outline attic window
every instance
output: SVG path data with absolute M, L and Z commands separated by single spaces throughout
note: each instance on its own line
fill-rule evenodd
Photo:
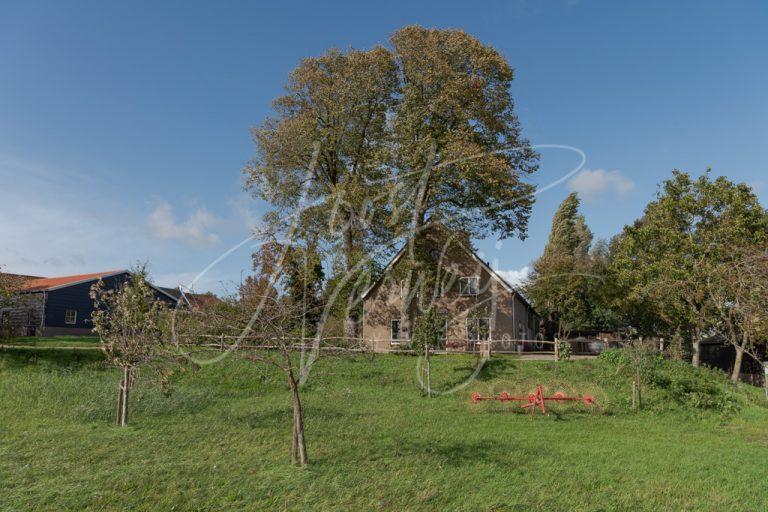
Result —
M 473 296 L 478 295 L 479 289 L 479 276 L 472 276 L 470 277 L 464 277 L 460 278 L 460 294 L 464 296 Z
M 75 310 L 69 309 L 65 311 L 65 324 L 69 325 L 73 325 L 76 324 L 77 318 L 77 311 Z

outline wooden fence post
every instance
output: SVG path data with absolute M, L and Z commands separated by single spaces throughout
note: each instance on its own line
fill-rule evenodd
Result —
M 633 379 L 632 386 L 632 411 L 636 410 L 637 400 L 637 381 Z

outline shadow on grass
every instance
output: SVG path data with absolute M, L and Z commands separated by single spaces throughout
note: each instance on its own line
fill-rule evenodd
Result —
M 438 381 L 439 376 L 433 376 L 433 389 L 438 392 L 444 392 L 466 383 L 474 375 L 477 370 L 477 365 L 482 364 L 479 355 L 473 364 L 465 365 L 459 365 L 452 368 L 453 374 L 451 379 L 447 381 Z M 517 369 L 517 364 L 513 359 L 507 358 L 492 358 L 484 363 L 475 378 L 480 381 L 491 381 L 497 379 L 505 374 Z
M 492 358 L 487 361 L 478 375 L 478 380 L 487 381 L 497 379 L 513 370 L 517 369 L 517 362 L 510 358 L 505 357 L 503 358 Z
M 0 361 L 8 368 L 21 368 L 33 365 L 43 365 L 51 367 L 66 368 L 89 366 L 94 366 L 104 361 L 104 356 L 100 351 L 94 350 L 39 349 L 34 350 L 8 348 L 0 351 Z
M 479 463 L 489 463 L 501 468 L 511 469 L 520 467 L 521 461 L 536 457 L 544 457 L 548 455 L 544 449 L 512 443 L 508 440 L 474 440 L 452 441 L 439 440 L 431 441 L 413 441 L 400 439 L 392 448 L 392 453 L 398 456 L 419 456 L 433 458 L 436 464 L 455 466 L 473 466 Z

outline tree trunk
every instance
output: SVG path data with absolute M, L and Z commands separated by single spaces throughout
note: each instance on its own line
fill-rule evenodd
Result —
M 357 321 L 354 314 L 349 310 L 347 310 L 344 318 L 343 325 L 344 337 L 350 339 L 357 339 Z M 354 294 L 350 294 L 350 300 L 354 300 L 353 297 Z
M 429 344 L 425 342 L 425 365 L 426 379 L 427 395 L 430 399 L 432 397 L 431 382 L 430 353 Z
M 292 464 L 300 464 L 303 468 L 308 463 L 307 456 L 304 432 L 302 410 L 298 389 L 298 384 L 291 371 L 288 376 L 292 395 L 293 411 L 293 421 L 292 458 Z
M 700 367 L 700 340 L 694 340 L 692 343 L 692 358 L 691 362 L 694 367 Z
M 116 422 L 118 426 L 126 426 L 128 421 L 128 409 L 129 393 L 132 383 L 131 370 L 131 366 L 123 366 L 123 375 L 120 381 L 118 392 L 118 401 Z
M 740 376 L 743 357 L 745 350 L 742 346 L 737 346 L 734 347 L 736 351 L 734 365 L 731 376 L 731 381 L 735 383 L 739 381 Z
M 343 325 L 344 333 L 344 337 L 349 338 L 357 338 L 357 319 L 354 310 L 357 299 L 357 290 L 353 280 L 353 285 L 352 290 L 349 295 Z M 354 247 L 352 229 L 352 217 L 347 212 L 344 216 L 343 237 L 343 247 L 345 259 L 345 268 L 348 273 L 353 271 Z
M 693 330 L 692 349 L 692 358 L 691 362 L 694 367 L 700 367 L 700 335 L 698 330 Z
M 119 380 L 118 386 L 117 405 L 115 419 L 117 425 L 122 427 L 121 421 L 122 417 L 123 403 L 123 388 L 125 384 L 124 376 Z

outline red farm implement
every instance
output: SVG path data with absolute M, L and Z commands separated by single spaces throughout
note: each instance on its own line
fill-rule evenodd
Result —
M 512 402 L 522 402 L 521 408 L 530 410 L 533 415 L 538 408 L 544 415 L 547 412 L 546 407 L 546 402 L 580 402 L 587 406 L 596 404 L 595 398 L 587 395 L 576 397 L 567 396 L 560 391 L 551 396 L 545 396 L 541 385 L 538 385 L 535 393 L 531 393 L 523 396 L 512 396 L 506 392 L 502 392 L 498 395 L 485 396 L 478 393 L 474 393 L 470 396 L 473 402 L 489 401 Z

